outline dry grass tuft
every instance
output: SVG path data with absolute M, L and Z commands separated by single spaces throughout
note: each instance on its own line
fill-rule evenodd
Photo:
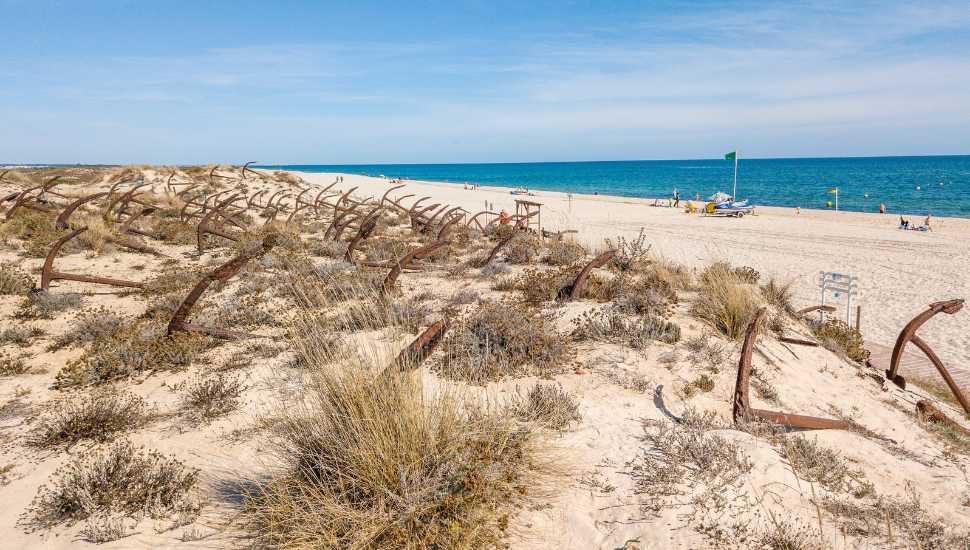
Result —
M 33 504 L 34 522 L 43 527 L 51 527 L 62 523 L 73 524 L 94 516 L 120 512 L 130 516 L 146 515 L 155 518 L 186 511 L 189 507 L 188 496 L 197 480 L 198 470 L 187 468 L 179 461 L 165 457 L 156 451 L 138 452 L 129 442 L 121 442 L 104 451 L 76 458 L 53 474 L 52 486 L 41 486 Z
M 728 264 L 721 262 L 715 262 L 707 267 L 700 277 L 699 295 L 692 305 L 690 310 L 693 315 L 706 322 L 728 337 L 734 339 L 742 337 L 747 326 L 761 305 L 758 297 L 751 286 L 738 277 Z
M 292 548 L 322 547 L 350 549 L 396 548 L 465 549 L 499 547 L 509 533 L 509 519 L 535 495 L 547 470 L 540 441 L 509 414 L 489 414 L 464 408 L 456 394 L 423 388 L 411 375 L 376 376 L 377 369 L 365 358 L 333 357 L 316 344 L 330 330 L 307 314 L 298 316 L 292 330 L 294 345 L 305 358 L 313 382 L 307 395 L 281 407 L 273 428 L 274 459 L 245 501 L 248 530 L 265 546 Z
M 791 301 L 794 293 L 792 289 L 796 279 L 779 280 L 772 274 L 766 283 L 760 287 L 762 295 L 769 304 L 778 310 L 793 315 L 794 311 Z
M 563 429 L 571 423 L 581 421 L 582 417 L 578 411 L 579 405 L 573 396 L 557 385 L 538 383 L 527 392 L 524 400 L 517 406 L 517 416 L 520 420 L 537 422 L 554 429 Z

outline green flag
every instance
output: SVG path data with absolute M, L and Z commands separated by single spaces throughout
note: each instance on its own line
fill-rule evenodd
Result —
M 725 160 L 736 160 L 736 157 L 737 151 L 725 154 Z

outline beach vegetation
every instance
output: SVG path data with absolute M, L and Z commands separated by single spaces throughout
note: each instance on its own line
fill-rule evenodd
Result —
M 520 420 L 539 423 L 554 429 L 563 429 L 573 422 L 580 422 L 583 416 L 578 412 L 579 404 L 573 396 L 559 385 L 537 382 L 526 394 L 516 409 L 517 416 Z
M 47 413 L 42 416 L 32 431 L 29 440 L 33 446 L 44 447 L 69 446 L 82 440 L 88 440 L 98 443 L 103 443 L 112 439 L 115 435 L 144 425 L 150 418 L 145 400 L 130 393 L 123 393 L 110 389 L 104 389 L 87 395 L 66 397 L 54 402 Z
M 571 335 L 577 341 L 593 341 L 614 342 L 624 344 L 636 349 L 646 349 L 652 342 L 657 341 L 669 344 L 673 344 L 679 341 L 681 336 L 681 328 L 675 324 L 653 315 L 638 316 L 628 316 L 612 311 L 587 312 L 574 321 L 576 326 Z
M 26 319 L 52 319 L 58 314 L 66 311 L 83 307 L 85 301 L 82 294 L 73 292 L 56 293 L 43 290 L 30 292 L 21 304 L 17 316 Z
M 546 263 L 553 266 L 570 266 L 580 262 L 585 258 L 586 252 L 584 248 L 578 245 L 560 241 L 555 241 L 547 249 L 547 253 L 543 260 Z
M 482 301 L 467 317 L 459 321 L 441 346 L 443 355 L 436 369 L 446 378 L 480 384 L 509 377 L 537 376 L 545 378 L 564 372 L 573 355 L 571 347 L 565 337 L 557 332 L 551 318 L 534 309 L 510 302 Z
M 188 496 L 198 480 L 198 471 L 187 467 L 179 461 L 152 450 L 147 451 L 136 449 L 131 443 L 124 441 L 114 444 L 106 449 L 78 456 L 53 474 L 49 485 L 42 485 L 33 503 L 33 521 L 40 526 L 47 528 L 62 524 L 70 525 L 94 517 L 120 513 L 128 517 L 139 518 L 145 516 L 158 518 L 189 510 L 192 505 Z
M 701 274 L 699 280 L 700 286 L 697 298 L 691 305 L 690 312 L 698 318 L 706 322 L 719 332 L 732 339 L 738 339 L 742 337 L 747 326 L 761 305 L 760 296 L 753 291 L 752 285 L 740 279 L 726 262 L 713 262 Z
M 860 332 L 839 319 L 830 318 L 823 324 L 815 324 L 812 331 L 826 349 L 855 361 L 862 362 L 869 358 L 870 353 L 865 347 L 865 342 Z
M 0 264 L 0 295 L 26 295 L 34 286 L 33 278 L 21 269 L 12 264 Z
M 539 495 L 552 471 L 545 441 L 521 424 L 510 411 L 491 412 L 467 407 L 454 391 L 429 390 L 410 374 L 375 375 L 376 366 L 363 357 L 331 356 L 315 344 L 330 329 L 313 321 L 313 316 L 301 316 L 293 328 L 293 344 L 304 353 L 312 381 L 307 395 L 282 407 L 271 426 L 272 461 L 264 466 L 244 498 L 245 526 L 260 545 L 284 548 L 435 548 L 464 549 L 501 547 L 511 534 L 511 519 L 528 503 Z
M 205 422 L 228 414 L 238 409 L 240 405 L 240 394 L 245 388 L 241 381 L 236 377 L 232 377 L 221 374 L 212 378 L 199 380 L 189 386 L 186 392 L 186 405 L 200 418 Z
M 638 236 L 632 239 L 628 239 L 623 236 L 619 236 L 614 239 L 608 238 L 605 240 L 607 249 L 615 250 L 615 254 L 609 265 L 611 269 L 621 272 L 645 268 L 649 261 L 649 252 L 652 245 L 646 244 L 646 236 L 642 227 Z

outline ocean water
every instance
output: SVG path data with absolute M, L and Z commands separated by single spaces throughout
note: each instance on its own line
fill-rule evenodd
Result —
M 825 209 L 830 200 L 835 208 L 835 194 L 827 192 L 837 186 L 839 210 L 876 213 L 881 202 L 889 212 L 904 215 L 970 217 L 970 156 L 934 156 L 925 157 L 822 158 L 812 159 L 738 159 L 737 199 L 748 199 L 755 205 Z M 407 176 L 415 180 L 461 182 L 468 181 L 490 186 L 523 187 L 533 190 L 543 190 L 649 198 L 665 198 L 678 189 L 683 200 L 699 194 L 702 200 L 719 191 L 731 194 L 734 181 L 734 162 L 723 160 L 680 160 L 676 161 L 632 161 L 464 164 L 324 165 L 261 166 L 270 169 L 288 169 L 312 172 L 335 172 L 394 178 Z

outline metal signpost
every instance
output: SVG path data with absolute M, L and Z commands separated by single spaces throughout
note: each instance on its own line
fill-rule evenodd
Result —
M 859 296 L 860 290 L 859 282 L 860 278 L 856 276 L 850 276 L 832 272 L 820 271 L 819 280 L 819 286 L 822 291 L 822 305 L 826 305 L 826 295 L 828 290 L 834 291 L 834 297 L 837 299 L 845 297 L 847 301 L 846 308 L 846 324 L 851 326 L 851 301 L 853 296 Z M 825 312 L 821 310 L 821 317 L 823 323 L 825 320 Z

